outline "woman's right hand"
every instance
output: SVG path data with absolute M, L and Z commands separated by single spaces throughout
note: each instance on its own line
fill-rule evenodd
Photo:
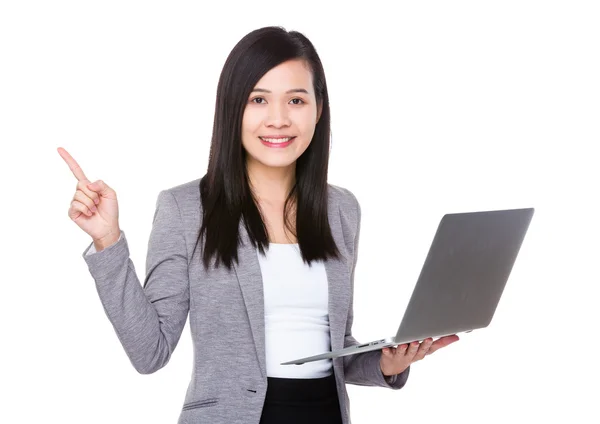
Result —
M 118 221 L 118 205 L 116 192 L 100 179 L 91 184 L 78 164 L 64 148 L 58 147 L 58 152 L 70 168 L 77 180 L 76 190 L 67 215 L 84 231 L 91 236 L 96 245 L 107 246 L 117 241 L 120 235 L 120 229 Z

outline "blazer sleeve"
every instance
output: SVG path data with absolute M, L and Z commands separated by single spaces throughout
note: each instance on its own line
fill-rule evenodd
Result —
M 162 190 L 158 195 L 148 247 L 146 262 L 146 276 L 142 287 L 138 278 L 134 265 L 129 256 L 129 250 L 125 232 L 121 230 L 120 240 L 96 253 L 87 254 L 93 245 L 93 241 L 84 252 L 83 257 L 93 278 L 103 307 L 126 353 L 135 369 L 142 374 L 150 374 L 165 366 L 168 362 L 179 340 L 186 321 L 189 309 L 189 291 L 188 258 L 180 211 L 174 196 L 169 190 Z
M 387 377 L 383 376 L 380 366 L 381 349 L 358 354 L 343 356 L 346 383 L 365 386 L 377 386 L 384 387 L 396 390 L 401 389 L 406 384 L 410 371 L 410 367 L 400 374 Z M 352 335 L 351 331 L 353 320 L 354 275 L 358 256 L 358 248 L 360 232 L 361 218 L 361 210 L 359 202 L 354 195 L 352 195 L 356 208 L 356 218 L 357 226 L 354 241 L 353 264 L 351 274 L 351 298 L 346 327 L 344 347 L 360 344 Z

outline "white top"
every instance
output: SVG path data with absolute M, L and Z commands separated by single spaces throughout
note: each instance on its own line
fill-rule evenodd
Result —
M 331 359 L 308 362 L 301 365 L 279 365 L 283 362 L 331 351 L 328 306 L 328 281 L 323 261 L 314 261 L 310 267 L 302 261 L 298 244 L 282 244 L 270 243 L 265 258 L 257 251 L 263 282 L 264 296 L 266 364 L 268 377 L 293 378 L 319 378 L 327 376 L 333 372 Z
M 332 374 L 332 360 L 328 359 L 310 362 L 300 365 L 279 365 L 283 362 L 331 351 L 328 306 L 328 281 L 323 261 L 314 261 L 310 267 L 302 261 L 298 244 L 286 244 L 270 243 L 265 258 L 257 251 L 263 281 L 265 320 L 265 340 L 267 376 L 283 378 L 321 378 Z M 86 255 L 97 253 L 93 243 Z

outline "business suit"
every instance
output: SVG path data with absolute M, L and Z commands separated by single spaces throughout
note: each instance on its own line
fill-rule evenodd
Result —
M 97 253 L 86 255 L 93 243 L 84 251 L 83 256 L 94 279 L 101 301 L 130 360 L 137 371 L 144 374 L 153 373 L 166 365 L 177 344 L 189 313 L 194 350 L 194 367 L 178 424 L 210 423 L 215 424 L 259 424 L 267 387 L 263 285 L 256 249 L 251 246 L 244 224 L 240 222 L 240 237 L 244 245 L 239 247 L 239 262 L 229 271 L 223 266 L 205 270 L 200 260 L 201 248 L 194 249 L 201 220 L 200 184 L 198 179 L 162 191 L 158 194 L 146 261 L 146 276 L 142 287 L 129 254 L 127 240 L 123 229 L 119 241 Z M 328 279 L 331 346 L 333 350 L 360 343 L 351 336 L 353 283 L 360 226 L 360 205 L 350 190 L 328 184 L 328 216 L 334 240 L 341 253 L 340 259 L 324 262 Z M 349 403 L 345 383 L 400 389 L 405 385 L 410 369 L 388 380 L 384 379 L 379 366 L 381 350 L 333 359 L 343 424 L 350 424 Z

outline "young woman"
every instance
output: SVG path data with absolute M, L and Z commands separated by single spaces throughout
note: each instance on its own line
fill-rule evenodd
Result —
M 227 58 L 218 85 L 214 124 L 208 169 L 204 177 L 159 192 L 147 253 L 146 276 L 142 286 L 130 258 L 125 231 L 119 228 L 116 192 L 100 179 L 92 184 L 72 157 L 63 148 L 58 150 L 79 181 L 68 216 L 94 240 L 83 253 L 106 312 L 133 366 L 142 374 L 153 373 L 166 365 L 177 344 L 189 313 L 194 348 L 194 369 L 178 423 L 268 424 L 273 423 L 351 423 L 345 383 L 401 389 L 407 381 L 410 364 L 458 339 L 454 336 L 338 358 L 285 366 L 280 363 L 359 343 L 352 335 L 354 270 L 356 266 L 360 224 L 360 205 L 350 190 L 327 183 L 330 142 L 330 114 L 324 69 L 312 43 L 302 34 L 277 27 L 266 27 L 253 31 L 240 40 Z

